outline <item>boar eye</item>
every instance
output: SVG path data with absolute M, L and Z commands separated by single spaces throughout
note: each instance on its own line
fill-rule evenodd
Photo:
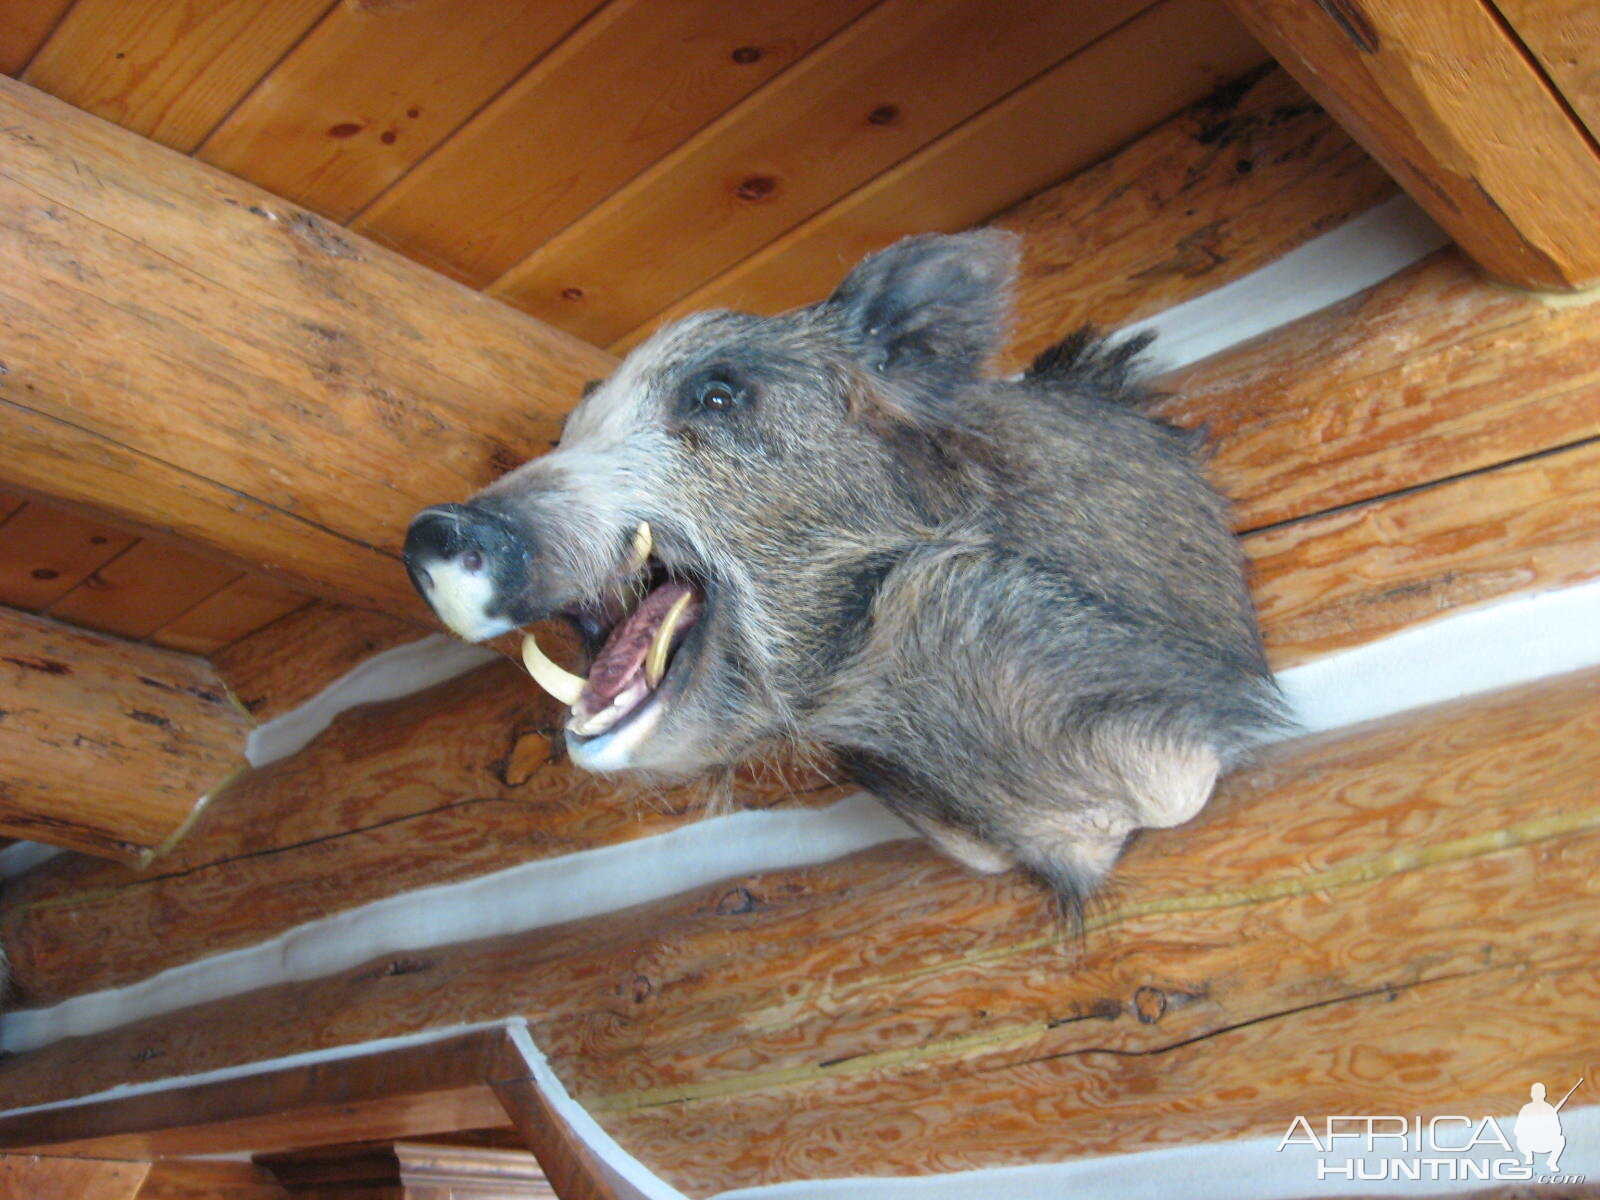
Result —
M 709 380 L 700 386 L 697 397 L 699 406 L 704 409 L 714 411 L 726 411 L 736 406 L 739 397 L 732 386 L 720 380 Z

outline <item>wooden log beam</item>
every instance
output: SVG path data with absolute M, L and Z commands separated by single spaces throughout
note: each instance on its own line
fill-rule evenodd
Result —
M 1234 503 L 1235 526 L 1243 533 L 1388 495 L 1600 436 L 1600 326 L 1593 303 L 1559 304 L 1493 285 L 1458 250 L 1446 249 L 1356 296 L 1157 381 L 1170 395 L 1157 411 L 1186 428 L 1205 425 L 1213 445 L 1209 473 Z
M 1488 272 L 1509 283 L 1538 290 L 1576 290 L 1600 281 L 1600 241 L 1594 237 L 1595 215 L 1600 209 L 1600 156 L 1592 139 L 1488 3 L 1437 4 L 1431 0 L 1363 0 L 1358 4 L 1320 0 L 1228 0 L 1229 6 L 1251 31 Z
M 1363 1112 L 1375 1089 L 1405 1112 L 1514 1111 L 1530 1078 L 1600 1068 L 1586 1035 L 1595 1002 L 1591 867 L 1600 839 L 1592 780 L 1600 773 L 1600 671 L 1589 671 L 1281 747 L 1234 780 L 1194 824 L 1141 837 L 1078 942 L 1059 927 L 1039 890 L 1012 876 L 976 878 L 914 842 L 887 846 L 820 867 L 751 876 L 605 918 L 432 952 L 398 972 L 383 959 L 327 979 L 281 986 L 50 1046 L 0 1066 L 0 1087 L 16 1105 L 454 1022 L 522 1014 L 568 1086 L 633 1153 L 692 1193 L 816 1174 L 921 1173 L 1279 1132 L 1296 1112 Z M 91 1128 L 58 1115 L 51 1143 Z M 20 1117 L 0 1123 L 1 1144 L 21 1144 Z
M 207 664 L 200 659 L 71 627 L 0 608 L 0 830 L 13 835 L 141 865 L 180 834 L 204 798 L 244 766 L 244 741 L 252 723 Z
M 1001 367 L 1015 369 L 1086 321 L 1112 327 L 1138 320 L 1243 276 L 1392 196 L 1398 189 L 1388 175 L 1282 71 L 1269 68 L 1212 93 L 1108 157 L 999 215 L 967 208 L 959 196 L 970 174 L 983 176 L 985 159 L 1020 129 L 1036 132 L 1040 124 L 1074 120 L 1069 110 L 1027 110 L 1022 94 L 1012 100 L 1014 121 L 944 138 L 895 169 L 897 187 L 865 187 L 765 247 L 614 345 L 615 350 L 633 345 L 666 319 L 717 306 L 773 313 L 821 298 L 857 259 L 906 235 L 933 229 L 957 230 L 987 218 L 1024 239 L 1017 317 Z M 1126 63 L 1108 63 L 1109 79 L 1126 73 Z M 1083 103 L 1083 93 L 1064 93 L 1062 104 Z M 1161 11 L 1152 7 L 1139 20 L 1165 20 Z
M 608 373 L 611 357 L 245 184 L 9 80 L 0 79 L 0 437 L 7 445 L 0 482 L 110 513 L 138 526 L 175 532 L 309 590 L 414 618 L 423 612 L 395 558 L 409 517 L 422 505 L 466 495 L 504 469 L 548 447 L 559 417 L 588 379 Z
M 493 1093 L 492 1082 L 516 1074 L 509 1061 L 502 1031 L 491 1028 L 417 1046 L 347 1058 L 334 1063 L 286 1067 L 240 1078 L 0 1118 L 0 1146 L 99 1157 L 143 1158 L 246 1152 L 264 1153 L 339 1142 L 389 1139 L 433 1132 L 504 1124 L 506 1115 Z
M 23 1155 L 0 1155 L 0 1196 L 31 1200 L 137 1200 L 151 1168 L 150 1162 L 125 1162 L 65 1157 L 42 1157 Z

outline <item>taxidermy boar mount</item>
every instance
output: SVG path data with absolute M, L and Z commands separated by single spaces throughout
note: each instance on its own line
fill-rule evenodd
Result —
M 863 261 L 828 300 L 772 319 L 719 311 L 684 318 L 641 345 L 569 415 L 558 448 L 503 477 L 466 503 L 427 508 L 411 525 L 404 556 L 415 584 L 452 631 L 478 641 L 555 615 L 573 622 L 589 648 L 587 677 L 569 674 L 525 641 L 529 671 L 567 706 L 566 741 L 573 761 L 590 770 L 689 775 L 791 740 L 831 748 L 846 771 L 948 853 L 981 872 L 1026 865 L 1074 906 L 1107 872 L 1133 829 L 1182 823 L 1203 807 L 1219 774 L 1282 718 L 1222 500 L 1198 473 L 1193 435 L 1141 414 L 1147 395 L 1131 378 L 1140 340 L 1113 347 L 1083 331 L 1040 357 L 1020 380 L 986 378 L 982 370 L 1004 335 L 1017 254 L 1010 236 L 982 232 L 907 239 Z

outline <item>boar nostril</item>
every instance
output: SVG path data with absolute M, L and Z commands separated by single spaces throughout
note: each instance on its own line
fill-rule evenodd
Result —
M 470 574 L 476 574 L 482 570 L 484 561 L 481 553 L 475 550 L 469 550 L 462 555 L 459 561 L 462 569 Z

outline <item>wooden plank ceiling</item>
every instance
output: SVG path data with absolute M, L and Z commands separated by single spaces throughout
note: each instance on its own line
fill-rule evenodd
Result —
M 195 0 L 9 0 L 0 16 L 0 71 L 307 207 L 597 344 L 622 349 L 686 305 L 733 304 L 773 311 L 817 298 L 863 253 L 911 232 L 976 224 L 1106 154 L 1266 57 L 1218 0 L 828 0 L 774 2 L 609 0 Z M 307 594 L 183 545 L 153 542 L 50 505 L 48 497 L 0 497 L 0 604 L 189 652 L 212 653 L 311 602 Z M 1127 77 L 1147 81 L 1134 95 L 1118 85 Z

